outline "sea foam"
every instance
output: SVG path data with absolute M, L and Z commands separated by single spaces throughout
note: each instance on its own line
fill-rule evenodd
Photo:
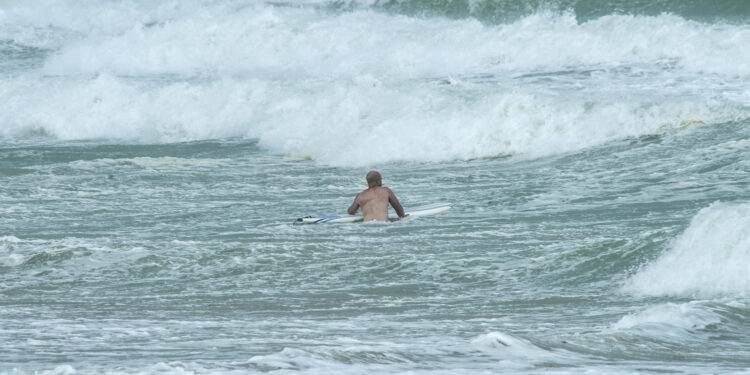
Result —
M 209 5 L 187 2 L 178 6 L 124 8 L 120 17 L 116 12 L 96 13 L 96 4 L 75 12 L 60 4 L 50 5 L 68 17 L 45 13 L 16 20 L 7 15 L 5 31 L 7 38 L 30 44 L 49 47 L 56 46 L 57 52 L 45 61 L 44 73 L 57 75 L 106 73 L 128 75 L 161 74 L 282 74 L 288 76 L 354 76 L 365 74 L 405 78 L 420 76 L 460 75 L 471 72 L 500 73 L 516 70 L 554 70 L 583 65 L 602 66 L 628 64 L 667 64 L 680 70 L 735 76 L 750 75 L 750 50 L 743 48 L 750 35 L 749 25 L 703 24 L 666 14 L 655 17 L 611 15 L 581 23 L 570 13 L 540 12 L 506 24 L 485 25 L 473 19 L 456 20 L 412 18 L 365 10 L 332 14 L 304 8 L 280 8 L 255 4 L 242 6 Z M 39 32 L 39 27 L 65 30 Z
M 692 303 L 678 304 L 670 303 L 653 306 L 646 309 L 623 317 L 611 327 L 614 331 L 624 332 L 661 338 L 671 338 L 677 340 L 684 340 L 686 334 L 703 329 L 712 324 L 720 323 L 721 319 L 717 314 L 699 303 L 691 302 Z
M 109 139 L 156 143 L 235 137 L 258 139 L 261 146 L 276 153 L 313 160 L 333 166 L 363 166 L 397 161 L 425 162 L 513 155 L 540 156 L 574 151 L 622 138 L 661 133 L 688 124 L 724 122 L 741 116 L 744 110 L 715 103 L 689 100 L 663 101 L 657 104 L 633 100 L 616 101 L 608 98 L 560 97 L 513 90 L 501 90 L 477 97 L 470 84 L 460 83 L 450 90 L 466 91 L 467 98 L 444 88 L 429 85 L 397 86 L 366 76 L 350 81 L 312 81 L 278 84 L 262 79 L 224 79 L 201 84 L 174 83 L 159 85 L 135 83 L 110 75 L 101 75 L 91 80 L 61 80 L 39 81 L 22 78 L 11 80 L 0 91 L 0 99 L 7 110 L 0 135 L 9 138 L 23 138 L 41 134 L 64 140 Z
M 629 279 L 623 288 L 626 292 L 643 295 L 662 296 L 694 296 L 703 297 L 728 296 L 747 296 L 750 289 L 750 216 L 750 203 L 716 203 L 698 212 L 688 227 L 670 246 L 660 257 Z
M 576 151 L 618 139 L 665 132 L 685 124 L 720 123 L 750 117 L 744 96 L 722 97 L 710 90 L 735 85 L 750 74 L 750 52 L 743 42 L 750 37 L 750 25 L 701 24 L 672 15 L 646 16 L 610 15 L 579 23 L 573 13 L 540 12 L 503 24 L 483 24 L 474 19 L 417 18 L 360 8 L 346 12 L 327 12 L 315 6 L 282 7 L 258 2 L 237 1 L 219 4 L 190 1 L 166 4 L 141 2 L 109 4 L 44 1 L 44 7 L 15 1 L 0 13 L 0 39 L 35 48 L 39 62 L 21 73 L 0 77 L 0 136 L 7 139 L 49 137 L 65 140 L 113 139 L 151 144 L 235 137 L 253 139 L 271 152 L 337 166 L 368 166 L 394 162 L 427 162 L 524 154 L 532 157 Z

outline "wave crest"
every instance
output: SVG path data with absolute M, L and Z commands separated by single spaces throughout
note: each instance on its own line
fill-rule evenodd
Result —
M 710 297 L 726 295 L 731 296 L 747 296 L 750 289 L 750 215 L 750 203 L 715 203 L 699 212 L 692 220 L 687 229 L 677 238 L 663 255 L 628 280 L 624 288 L 625 292 L 653 296 L 689 296 Z

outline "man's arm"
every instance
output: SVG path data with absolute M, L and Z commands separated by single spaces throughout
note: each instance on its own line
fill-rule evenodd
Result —
M 389 194 L 389 202 L 395 210 L 397 214 L 400 218 L 402 218 L 406 216 L 404 212 L 404 210 L 394 193 L 388 188 Z
M 355 215 L 360 205 L 359 202 L 359 193 L 355 198 L 352 204 L 348 209 L 347 211 L 349 215 Z

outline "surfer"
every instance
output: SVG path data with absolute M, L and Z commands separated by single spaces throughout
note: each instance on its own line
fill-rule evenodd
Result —
M 363 221 L 373 221 L 371 220 L 386 221 L 388 218 L 388 204 L 390 203 L 400 218 L 407 216 L 404 212 L 404 210 L 394 193 L 387 187 L 382 187 L 382 179 L 380 173 L 376 171 L 369 171 L 366 177 L 368 188 L 359 193 L 355 198 L 353 203 L 348 209 L 349 215 L 354 215 L 361 206 L 363 217 Z

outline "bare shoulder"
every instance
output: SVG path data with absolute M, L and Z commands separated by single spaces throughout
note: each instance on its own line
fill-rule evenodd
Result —
M 381 190 L 381 194 L 384 196 L 387 196 L 389 200 L 391 200 L 395 199 L 395 194 L 391 189 L 387 187 L 383 187 L 383 190 Z

